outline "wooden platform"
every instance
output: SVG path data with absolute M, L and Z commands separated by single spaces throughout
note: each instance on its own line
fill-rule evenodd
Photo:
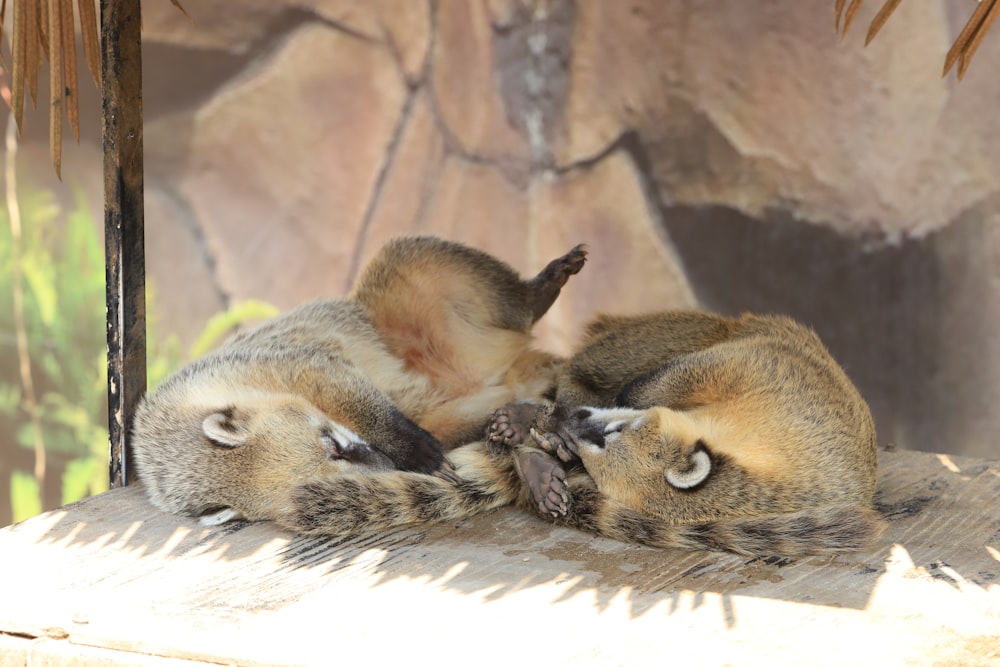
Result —
M 484 515 L 463 523 L 399 531 L 369 539 L 301 539 L 266 524 L 243 523 L 212 529 L 153 510 L 137 487 L 113 491 L 0 530 L 0 665 L 314 665 L 357 664 L 514 665 L 1000 665 L 1000 463 L 911 452 L 882 452 L 879 505 L 893 522 L 884 542 L 869 553 L 786 562 L 703 552 L 658 551 L 591 537 L 511 510 Z

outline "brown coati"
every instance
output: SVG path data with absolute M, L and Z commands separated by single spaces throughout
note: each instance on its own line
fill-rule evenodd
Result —
M 536 277 L 523 281 L 510 266 L 480 250 L 430 237 L 407 237 L 390 241 L 366 267 L 348 298 L 308 303 L 239 334 L 216 351 L 184 367 L 140 401 L 131 437 L 139 476 L 153 504 L 167 511 L 201 517 L 204 524 L 220 523 L 234 518 L 271 519 L 288 503 L 291 491 L 305 479 L 330 477 L 352 467 L 449 475 L 444 449 L 480 435 L 497 407 L 517 398 L 538 398 L 554 388 L 559 359 L 532 349 L 531 327 L 550 307 L 569 277 L 582 268 L 587 252 L 580 246 L 550 263 Z
M 439 478 L 396 472 L 346 475 L 340 479 L 310 481 L 298 490 L 278 521 L 294 530 L 307 533 L 343 533 L 383 529 L 412 522 L 453 519 L 509 503 L 537 510 L 557 521 L 608 537 L 652 546 L 720 549 L 744 554 L 795 556 L 862 549 L 879 535 L 885 523 L 870 506 L 876 480 L 876 439 L 869 407 L 814 333 L 787 317 L 746 315 L 731 319 L 700 312 L 670 312 L 632 317 L 601 317 L 588 327 L 582 347 L 560 371 L 555 403 L 515 403 L 497 411 L 486 440 L 456 449 L 449 456 L 461 481 L 456 484 Z

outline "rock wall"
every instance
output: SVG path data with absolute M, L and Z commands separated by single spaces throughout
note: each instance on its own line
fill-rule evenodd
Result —
M 856 27 L 842 44 L 833 30 L 833 4 L 778 0 L 691 3 L 674 0 L 426 0 L 201 0 L 185 3 L 191 21 L 163 0 L 143 5 L 147 261 L 159 319 L 190 341 L 209 315 L 239 299 L 260 298 L 286 308 L 306 299 L 343 294 L 361 266 L 387 237 L 404 233 L 435 233 L 486 248 L 528 273 L 577 242 L 589 243 L 592 259 L 545 320 L 542 339 L 549 348 L 566 351 L 583 322 L 596 310 L 619 312 L 698 306 L 734 313 L 746 310 L 787 312 L 814 326 L 871 402 L 882 442 L 930 450 L 997 456 L 1000 343 L 991 334 L 1000 318 L 1000 230 L 997 225 L 1000 142 L 993 115 L 1000 88 L 988 65 L 1000 58 L 1000 35 L 988 35 L 961 86 L 939 76 L 943 55 L 968 13 L 944 0 L 903 4 L 870 48 L 862 48 L 864 29 Z M 100 206 L 97 104 L 81 148 L 66 147 L 64 172 L 77 177 Z M 44 126 L 26 135 L 28 171 L 45 172 Z M 874 6 L 863 9 L 856 25 L 865 26 Z

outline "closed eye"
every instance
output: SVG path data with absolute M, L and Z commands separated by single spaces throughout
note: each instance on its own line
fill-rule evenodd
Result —
M 606 436 L 611 434 L 618 433 L 622 432 L 627 426 L 627 422 L 622 420 L 611 422 L 605 426 L 603 433 Z
M 344 449 L 346 448 L 348 443 L 344 442 L 339 438 L 329 429 L 323 429 L 320 434 L 319 438 L 322 445 L 328 456 L 332 458 L 339 458 Z

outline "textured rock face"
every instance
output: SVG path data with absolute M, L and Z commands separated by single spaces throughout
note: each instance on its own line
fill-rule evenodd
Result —
M 939 78 L 940 62 L 967 13 L 944 1 L 903 4 L 875 42 L 863 50 L 863 29 L 855 28 L 841 44 L 833 31 L 833 7 L 790 0 L 712 2 L 567 0 L 379 0 L 200 0 L 185 4 L 193 23 L 165 2 L 144 3 L 148 263 L 160 317 L 190 341 L 209 314 L 238 299 L 259 298 L 286 307 L 311 298 L 343 294 L 366 259 L 389 237 L 403 233 L 435 233 L 487 248 L 527 274 L 579 241 L 591 245 L 591 261 L 545 320 L 542 339 L 552 349 L 566 351 L 591 313 L 702 306 L 732 313 L 749 310 L 786 312 L 814 325 L 859 385 L 874 409 L 883 443 L 996 457 L 999 345 L 991 334 L 999 318 L 1000 230 L 995 230 L 1000 178 L 1000 134 L 991 129 L 1000 88 L 988 65 L 1000 56 L 1000 35 L 988 35 L 961 86 Z

